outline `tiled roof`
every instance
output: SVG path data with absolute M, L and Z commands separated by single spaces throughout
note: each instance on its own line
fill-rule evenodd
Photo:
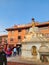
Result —
M 14 25 L 13 27 L 5 29 L 8 30 L 6 31 L 13 30 L 21 28 L 25 28 L 33 26 L 32 25 L 32 23 L 27 24 L 19 25 Z M 49 25 L 49 21 L 47 22 L 41 23 L 35 22 L 35 26 L 38 26 L 36 27 L 40 26 Z

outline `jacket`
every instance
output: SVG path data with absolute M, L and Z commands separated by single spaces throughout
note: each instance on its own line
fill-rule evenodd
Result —
M 4 51 L 0 52 L 0 65 L 4 65 L 2 64 L 7 65 L 7 60 L 6 55 Z

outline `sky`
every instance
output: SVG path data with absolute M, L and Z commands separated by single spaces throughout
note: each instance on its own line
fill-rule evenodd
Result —
M 16 24 L 16 25 L 21 24 L 25 24 L 30 23 L 32 18 L 35 18 L 35 21 L 44 22 L 49 21 L 49 0 L 0 0 L 0 34 L 4 34 L 8 33 L 4 31 L 6 30 L 4 29 L 9 28 Z

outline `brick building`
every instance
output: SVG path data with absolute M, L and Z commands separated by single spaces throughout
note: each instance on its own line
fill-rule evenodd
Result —
M 13 27 L 5 29 L 8 31 L 8 44 L 11 45 L 15 45 L 20 42 L 20 44 L 23 39 L 24 39 L 25 35 L 29 29 L 31 26 L 32 28 L 32 22 L 34 21 L 33 19 L 31 23 L 22 25 L 14 25 Z M 49 40 L 49 21 L 47 22 L 41 23 L 35 22 L 35 26 L 39 27 L 39 31 L 40 29 L 42 34 L 43 32 L 43 36 L 44 34 Z
M 4 44 L 8 43 L 7 42 L 8 35 L 0 35 L 0 43 Z

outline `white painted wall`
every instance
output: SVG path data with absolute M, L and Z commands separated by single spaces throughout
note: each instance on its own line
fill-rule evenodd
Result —
M 41 43 L 24 43 L 26 44 L 22 44 L 22 56 L 24 57 L 33 58 L 33 56 L 31 52 L 32 46 L 36 46 L 37 48 L 37 54 L 38 52 L 37 57 L 39 60 L 39 51 L 38 53 L 39 48 L 41 45 Z

